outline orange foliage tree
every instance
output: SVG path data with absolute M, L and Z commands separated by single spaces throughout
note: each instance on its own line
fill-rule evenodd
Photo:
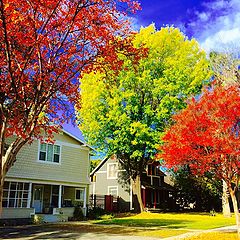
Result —
M 172 167 L 176 168 L 183 165 L 189 165 L 192 171 L 197 175 L 201 175 L 207 172 L 212 172 L 220 179 L 226 182 L 232 200 L 237 223 L 239 227 L 239 216 L 238 203 L 236 197 L 236 192 L 239 186 L 240 174 L 240 89 L 236 87 L 230 87 L 226 88 L 218 86 L 213 89 L 204 92 L 202 96 L 198 100 L 192 99 L 186 108 L 173 117 L 174 124 L 167 130 L 163 138 L 164 143 L 160 149 L 159 157 L 163 159 L 168 167 Z
M 77 80 L 82 72 L 88 70 L 92 64 L 96 65 L 96 59 L 106 62 L 112 63 L 115 68 L 119 63 L 117 59 L 117 49 L 122 47 L 121 39 L 130 34 L 129 23 L 124 16 L 128 10 L 133 12 L 139 8 L 138 3 L 131 0 L 12 0 L 0 0 L 0 120 L 0 209 L 2 205 L 2 193 L 4 178 L 10 167 L 14 164 L 17 154 L 23 145 L 35 138 L 41 138 L 42 131 L 51 138 L 53 131 L 57 131 L 56 126 L 60 124 L 66 119 L 70 117 L 67 110 L 71 104 L 75 104 L 79 95 L 79 84 Z M 6 138 L 14 136 L 14 140 L 10 144 L 6 145 Z

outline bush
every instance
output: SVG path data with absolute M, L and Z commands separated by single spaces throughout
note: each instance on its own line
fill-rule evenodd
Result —
M 99 207 L 95 207 L 97 208 L 89 209 L 88 212 L 87 217 L 90 219 L 94 220 L 95 219 L 102 219 L 101 216 L 109 216 L 110 214 L 103 209 Z M 114 217 L 111 214 L 112 218 Z
M 83 212 L 81 208 L 82 207 L 76 206 L 73 213 L 73 220 L 81 221 L 85 219 L 84 218 Z

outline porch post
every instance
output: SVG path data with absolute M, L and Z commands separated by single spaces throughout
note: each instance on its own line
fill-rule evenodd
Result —
M 142 195 L 143 205 L 145 209 L 146 207 L 146 188 L 144 187 L 142 187 Z
M 32 182 L 29 182 L 28 196 L 27 203 L 27 208 L 30 208 L 31 206 L 32 191 Z
M 88 188 L 84 187 L 84 196 L 83 209 L 82 208 L 83 212 L 83 215 L 86 216 L 87 212 L 87 189 Z
M 154 193 L 154 207 L 156 210 L 156 199 L 157 201 L 156 196 L 157 193 L 155 188 Z
M 86 209 L 87 195 L 86 186 L 84 189 L 84 199 L 83 208 Z
M 58 208 L 61 208 L 62 204 L 62 185 L 59 185 L 59 190 L 58 203 Z
M 130 186 L 130 210 L 133 210 L 133 199 L 132 186 L 132 181 L 131 179 Z

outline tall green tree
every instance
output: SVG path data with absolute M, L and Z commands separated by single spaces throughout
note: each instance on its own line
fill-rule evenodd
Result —
M 148 26 L 150 27 L 140 29 L 140 32 L 133 37 L 132 43 L 135 48 L 145 48 L 147 53 L 141 55 L 136 63 L 136 58 L 119 53 L 119 57 L 123 63 L 122 68 L 118 71 L 110 70 L 107 66 L 103 69 L 84 75 L 81 81 L 81 108 L 79 111 L 79 117 L 80 127 L 89 143 L 107 151 L 107 154 L 116 154 L 121 161 L 122 166 L 127 172 L 130 177 L 133 188 L 133 193 L 137 201 L 135 207 L 142 212 L 143 208 L 141 196 L 141 187 L 140 176 L 149 161 L 153 161 L 156 153 L 157 145 L 166 125 L 174 112 L 184 107 L 186 98 L 190 95 L 199 93 L 202 87 L 203 82 L 209 78 L 209 66 L 204 53 L 199 47 L 198 43 L 194 39 L 188 40 L 177 28 L 169 27 L 163 28 L 158 32 L 153 25 Z

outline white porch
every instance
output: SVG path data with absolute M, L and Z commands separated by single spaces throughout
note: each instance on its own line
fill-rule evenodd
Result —
M 4 219 L 17 218 L 29 218 L 33 215 L 38 215 L 42 217 L 46 215 L 53 215 L 56 217 L 52 217 L 48 216 L 43 218 L 47 218 L 43 222 L 52 222 L 54 218 L 58 221 L 65 221 L 69 219 L 67 218 L 73 217 L 74 207 L 78 206 L 82 208 L 84 214 L 86 217 L 87 197 L 87 186 L 68 186 L 61 184 L 53 184 L 33 182 L 6 181 L 4 186 L 3 205 L 3 213 L 0 218 Z

